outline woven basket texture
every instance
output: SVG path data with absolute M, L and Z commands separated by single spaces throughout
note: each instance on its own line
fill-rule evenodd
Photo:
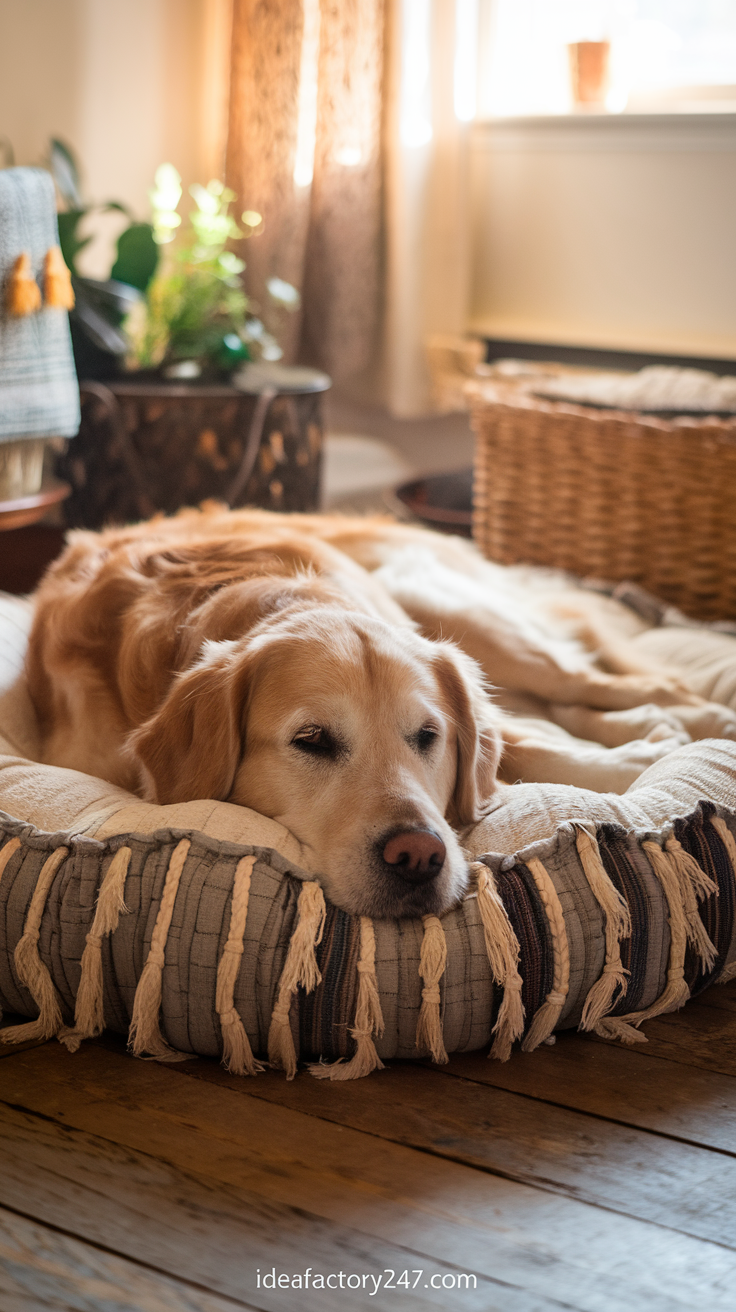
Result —
M 473 535 L 486 556 L 503 564 L 535 563 L 602 579 L 635 581 L 696 619 L 712 620 L 736 617 L 736 419 L 678 417 L 671 419 L 545 400 L 515 388 L 487 384 L 474 388 L 475 461 Z
M 241 487 L 232 492 L 247 452 L 257 398 L 227 386 L 203 386 L 153 382 L 82 383 L 82 419 L 79 435 L 57 462 L 57 475 L 71 484 L 72 493 L 64 508 L 66 526 L 95 528 L 145 519 L 157 512 L 174 513 L 182 506 L 195 506 L 210 497 L 234 505 L 253 505 L 277 511 L 314 511 L 319 507 L 322 446 L 321 394 L 315 393 L 276 396 L 264 414 L 260 443 Z

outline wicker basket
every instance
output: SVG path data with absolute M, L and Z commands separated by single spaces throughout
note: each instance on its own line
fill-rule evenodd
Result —
M 487 557 L 505 564 L 524 562 L 542 564 L 601 579 L 635 581 L 698 620 L 736 618 L 736 419 L 678 417 L 670 419 L 544 400 L 519 389 L 493 384 L 474 384 L 472 392 L 476 446 L 473 529 L 475 539 Z

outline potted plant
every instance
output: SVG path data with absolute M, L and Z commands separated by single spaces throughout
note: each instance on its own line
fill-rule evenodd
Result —
M 104 204 L 124 212 L 130 221 L 120 236 L 108 282 L 83 279 L 75 263 L 86 239 L 79 236 L 81 220 L 91 211 L 79 200 L 79 181 L 73 154 L 57 142 L 52 158 L 58 188 L 68 207 L 61 215 L 62 250 L 70 266 L 77 298 L 77 335 L 90 340 L 90 321 L 97 351 L 107 350 L 110 372 L 85 374 L 82 350 L 76 355 L 82 379 L 83 414 L 79 435 L 60 462 L 59 471 L 74 488 L 64 510 L 68 523 L 90 526 L 141 519 L 160 509 L 169 512 L 213 497 L 234 504 L 255 504 L 279 509 L 308 510 L 318 507 L 322 431 L 319 396 L 330 380 L 314 371 L 289 371 L 276 364 L 282 354 L 275 334 L 268 330 L 247 297 L 242 278 L 245 264 L 230 244 L 261 230 L 261 215 L 245 210 L 239 225 L 230 214 L 235 195 L 218 180 L 189 188 L 195 206 L 184 223 L 178 210 L 183 195 L 179 175 L 170 163 L 159 166 L 151 194 L 151 222 L 136 221 L 118 201 Z M 274 317 L 299 309 L 298 291 L 276 277 L 269 282 L 269 313 Z

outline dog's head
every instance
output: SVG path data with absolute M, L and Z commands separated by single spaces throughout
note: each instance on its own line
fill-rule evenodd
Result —
M 501 745 L 477 665 L 451 644 L 429 642 L 411 630 L 328 604 L 284 610 L 239 639 L 205 642 L 197 662 L 176 680 L 158 712 L 129 739 L 148 796 L 161 804 L 210 797 L 249 807 L 281 822 L 302 843 L 305 867 L 321 876 L 329 899 L 351 913 L 387 917 L 441 913 L 456 901 L 466 885 L 466 865 L 455 832 L 479 819 L 494 788 Z

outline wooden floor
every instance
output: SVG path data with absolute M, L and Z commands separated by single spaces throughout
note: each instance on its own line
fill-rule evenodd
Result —
M 736 982 L 648 1025 L 649 1043 L 632 1051 L 569 1033 L 550 1046 L 500 1065 L 480 1054 L 452 1059 L 446 1068 L 406 1063 L 352 1084 L 319 1083 L 303 1072 L 291 1085 L 276 1073 L 238 1081 L 207 1060 L 169 1066 L 133 1060 L 115 1038 L 88 1044 L 72 1057 L 57 1043 L 0 1053 L 0 1312 L 72 1309 L 76 1312 L 222 1312 L 226 1309 L 496 1309 L 500 1312 L 537 1312 L 565 1308 L 607 1312 L 736 1309 Z M 332 1276 L 333 1292 L 314 1287 L 314 1275 Z M 269 1288 L 272 1273 L 289 1278 L 289 1288 Z M 291 1284 L 309 1268 L 310 1288 Z M 396 1287 L 374 1291 L 378 1276 Z

